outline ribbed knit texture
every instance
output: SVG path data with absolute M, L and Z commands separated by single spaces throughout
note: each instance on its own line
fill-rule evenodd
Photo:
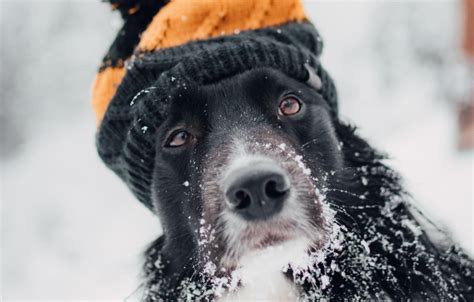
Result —
M 231 35 L 243 31 L 275 26 L 290 22 L 301 22 L 306 20 L 301 0 L 201 0 L 197 1 L 181 0 L 108 0 L 114 8 L 119 10 L 125 21 L 123 26 L 109 50 L 97 75 L 92 93 L 92 104 L 96 117 L 97 123 L 99 124 L 112 97 L 125 72 L 124 63 L 129 60 L 133 53 L 147 53 L 185 44 L 192 41 L 205 40 L 212 38 Z
M 306 81 L 309 75 L 304 65 L 308 64 L 313 67 L 321 78 L 323 85 L 321 92 L 332 109 L 333 114 L 337 114 L 337 100 L 335 88 L 331 79 L 319 63 L 318 58 L 322 50 L 322 42 L 313 25 L 308 22 L 298 23 L 291 22 L 281 26 L 242 32 L 235 35 L 188 43 L 183 45 L 140 55 L 133 59 L 127 67 L 127 72 L 110 103 L 98 131 L 97 138 L 97 147 L 101 157 L 108 167 L 118 174 L 142 203 L 152 210 L 151 185 L 154 166 L 155 144 L 154 133 L 164 119 L 173 100 L 186 85 L 207 85 L 254 68 L 267 67 L 277 69 L 298 80 Z

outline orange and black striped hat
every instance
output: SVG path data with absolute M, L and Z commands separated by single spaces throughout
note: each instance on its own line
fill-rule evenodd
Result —
M 151 182 L 154 165 L 154 145 L 153 134 L 167 113 L 168 106 L 186 82 L 202 85 L 210 84 L 254 68 L 267 67 L 277 69 L 299 80 L 306 81 L 309 76 L 305 64 L 312 66 L 322 80 L 321 93 L 337 115 L 337 98 L 333 82 L 318 62 L 322 49 L 322 42 L 316 29 L 306 18 L 302 5 L 299 0 L 177 0 L 162 1 L 158 0 L 109 0 L 113 8 L 119 10 L 124 20 L 124 24 L 104 59 L 95 80 L 92 93 L 92 104 L 98 124 L 97 147 L 102 160 L 123 179 L 141 202 L 151 209 Z

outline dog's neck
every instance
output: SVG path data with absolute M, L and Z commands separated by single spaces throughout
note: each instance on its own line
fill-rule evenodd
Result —
M 241 259 L 236 269 L 232 274 L 232 278 L 237 278 L 239 282 L 239 286 L 223 294 L 217 301 L 233 301 L 256 300 L 279 301 L 296 301 L 299 295 L 298 290 L 294 283 L 285 275 L 285 268 L 290 265 L 293 267 L 303 265 L 307 258 L 308 241 L 303 238 L 289 241 L 277 246 L 271 246 L 261 250 L 252 251 L 244 255 Z

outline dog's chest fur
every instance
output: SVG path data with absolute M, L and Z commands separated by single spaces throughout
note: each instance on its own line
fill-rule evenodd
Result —
M 223 294 L 217 301 L 241 301 L 248 300 L 287 301 L 295 301 L 299 298 L 299 293 L 297 288 L 289 278 L 284 275 L 284 268 L 291 264 L 293 267 L 301 265 L 304 261 L 308 244 L 307 240 L 303 239 L 297 239 L 289 241 L 277 246 L 270 247 L 260 250 L 250 252 L 242 257 L 237 268 L 233 273 L 233 277 L 238 279 L 241 285 L 237 288 Z

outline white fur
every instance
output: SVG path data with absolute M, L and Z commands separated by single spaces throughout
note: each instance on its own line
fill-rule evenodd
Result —
M 288 241 L 276 246 L 270 246 L 260 250 L 250 251 L 241 258 L 237 267 L 232 276 L 240 280 L 241 286 L 234 290 L 226 293 L 217 301 L 253 301 L 257 300 L 274 301 L 296 301 L 298 298 L 298 290 L 290 280 L 283 273 L 284 268 L 291 263 L 293 267 L 298 267 L 300 263 L 304 263 L 307 256 L 306 251 L 309 245 L 308 239 L 296 239 Z
M 220 215 L 225 222 L 224 237 L 229 248 L 220 263 L 222 267 L 236 267 L 232 274 L 232 284 L 239 282 L 240 286 L 233 286 L 216 300 L 220 301 L 296 301 L 299 297 L 298 290 L 290 279 L 285 276 L 284 271 L 290 263 L 292 268 L 305 267 L 309 261 L 307 252 L 312 242 L 319 241 L 321 235 L 319 231 L 308 225 L 309 219 L 299 201 L 297 190 L 291 190 L 289 197 L 281 213 L 277 216 L 265 222 L 249 222 L 230 211 L 223 211 Z M 239 170 L 264 164 L 283 169 L 281 165 L 274 159 L 266 155 L 249 153 L 245 147 L 245 143 L 236 141 L 233 150 L 228 167 L 222 176 L 220 186 L 225 189 L 229 176 Z M 287 241 L 261 248 L 253 248 L 268 234 L 278 234 L 288 237 Z M 254 237 L 243 239 L 242 234 L 250 228 L 254 228 Z M 295 158 L 305 174 L 309 176 L 300 158 Z M 283 153 L 286 149 L 286 145 L 280 143 L 278 147 Z M 292 222 L 292 226 L 282 227 L 284 221 Z M 269 148 L 270 143 L 263 146 Z M 296 183 L 292 183 L 292 187 L 296 187 Z

